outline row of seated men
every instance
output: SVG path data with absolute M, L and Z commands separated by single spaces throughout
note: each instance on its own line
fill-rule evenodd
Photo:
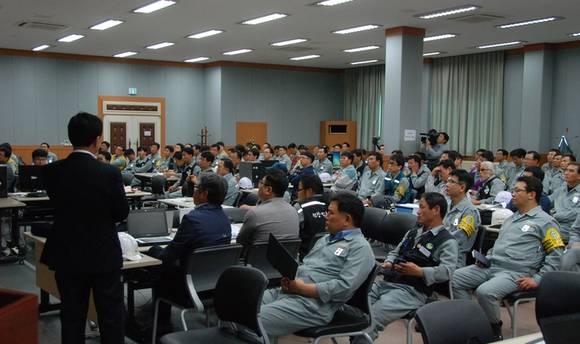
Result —
M 383 265 L 385 278 L 374 283 L 371 294 L 375 322 L 369 336 L 374 339 L 387 325 L 424 305 L 433 293 L 436 284 L 451 282 L 456 298 L 470 298 L 472 289 L 497 334 L 501 335 L 499 304 L 503 297 L 516 290 L 529 290 L 537 287 L 544 273 L 559 269 L 565 244 L 561 237 L 558 222 L 540 208 L 539 201 L 543 187 L 538 178 L 527 176 L 518 177 L 511 194 L 516 212 L 504 222 L 494 248 L 486 253 L 489 266 L 477 265 L 465 266 L 466 255 L 471 251 L 479 226 L 479 214 L 467 196 L 474 179 L 466 170 L 456 169 L 449 173 L 445 195 L 437 192 L 426 192 L 420 197 L 417 226 L 408 232 L 396 248 L 389 253 Z M 282 199 L 290 180 L 283 171 L 274 169 L 267 172 L 259 184 L 261 204 L 249 210 L 236 240 L 246 246 L 258 241 L 265 241 L 271 232 L 281 239 L 300 237 L 303 243 L 299 252 L 302 262 L 295 280 L 282 280 L 281 288 L 267 291 L 260 316 L 268 336 L 276 337 L 290 334 L 305 328 L 323 325 L 329 322 L 338 308 L 350 297 L 370 272 L 375 258 L 360 229 L 365 203 L 353 193 L 338 192 L 327 206 L 322 200 L 322 183 L 316 174 L 302 175 L 298 182 L 298 205 L 295 209 Z M 231 239 L 231 227 L 220 206 L 226 194 L 226 183 L 215 174 L 206 174 L 196 180 L 194 199 L 199 206 L 186 215 L 172 243 L 164 249 L 152 248 L 150 253 L 162 259 L 165 269 L 156 287 L 156 295 L 171 291 L 184 280 L 175 264 L 186 252 L 199 247 L 228 243 Z M 314 235 L 325 227 L 328 233 L 311 247 Z M 165 308 L 159 321 L 168 325 L 169 313 Z M 577 177 L 579 164 L 571 164 Z M 449 207 L 447 197 L 452 201 Z

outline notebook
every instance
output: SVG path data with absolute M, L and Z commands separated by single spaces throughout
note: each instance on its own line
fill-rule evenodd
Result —
M 270 233 L 268 245 L 266 255 L 267 259 L 272 266 L 279 271 L 282 276 L 287 278 L 293 280 L 295 279 L 298 267 L 298 263 L 292 256 L 276 238 L 273 234 Z
M 168 244 L 172 239 L 169 234 L 167 219 L 165 212 L 165 209 L 138 209 L 130 212 L 127 219 L 127 227 L 128 233 L 134 237 L 139 245 L 142 246 L 157 244 Z

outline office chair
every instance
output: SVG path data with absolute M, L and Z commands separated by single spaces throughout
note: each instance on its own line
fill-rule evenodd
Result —
M 270 282 L 268 286 L 279 286 L 279 281 L 282 276 L 270 263 L 267 258 L 267 254 L 268 242 L 258 242 L 247 248 L 247 249 L 243 256 L 244 258 L 244 264 L 258 269 L 264 273 Z M 300 239 L 287 239 L 279 241 L 293 258 L 298 259 L 298 252 L 300 247 L 301 241 Z
M 381 263 L 386 259 L 387 249 L 382 239 L 383 239 L 382 233 L 383 229 L 382 225 L 384 219 L 388 214 L 386 210 L 378 208 L 365 208 L 363 219 L 361 225 L 361 231 L 366 238 L 371 239 L 370 243 L 376 260 Z
M 223 210 L 230 220 L 231 223 L 242 223 L 244 219 L 246 212 L 247 214 L 248 209 L 240 208 L 223 208 Z
M 536 300 L 537 290 L 530 290 L 528 291 L 516 291 L 509 294 L 502 299 L 502 303 L 506 308 L 510 317 L 512 337 L 517 337 L 517 330 L 518 308 L 519 304 L 529 301 Z

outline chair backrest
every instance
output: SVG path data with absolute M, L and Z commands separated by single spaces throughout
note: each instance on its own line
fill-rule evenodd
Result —
M 198 310 L 203 310 L 203 304 L 200 299 L 198 293 L 214 290 L 219 277 L 226 269 L 239 263 L 239 258 L 243 249 L 241 245 L 235 244 L 215 246 L 197 249 L 189 256 L 186 267 L 186 283 L 193 303 Z
M 264 273 L 269 280 L 281 278 L 281 274 L 270 264 L 267 258 L 267 252 L 268 242 L 257 242 L 247 249 L 244 259 L 245 264 L 258 269 Z M 298 253 L 301 242 L 301 239 L 288 239 L 284 240 L 278 240 L 294 258 L 298 260 Z
M 371 239 L 381 241 L 382 237 L 383 239 L 382 232 L 383 230 L 382 225 L 384 218 L 388 215 L 386 210 L 378 208 L 365 208 L 365 209 L 361 226 L 361 230 L 364 236 Z
M 578 328 L 580 328 L 580 298 L 579 294 L 580 286 L 580 273 L 576 272 L 562 271 L 556 271 L 554 272 L 549 272 L 544 275 L 538 288 L 535 307 L 536 317 L 546 343 L 569 343 L 578 342 Z
M 243 205 L 244 204 L 252 206 L 254 206 L 258 203 L 259 199 L 258 195 L 252 192 L 241 192 L 241 196 L 239 201 L 239 205 Z
M 215 289 L 214 298 L 214 307 L 218 318 L 222 321 L 234 322 L 240 324 L 253 331 L 260 337 L 267 335 L 262 330 L 258 316 L 262 301 L 263 294 L 268 284 L 268 280 L 264 274 L 259 270 L 251 267 L 241 266 L 234 266 L 226 269 L 220 276 Z
M 494 335 L 488 319 L 484 311 L 475 301 L 469 300 L 448 300 L 444 301 L 437 301 L 429 303 L 417 310 L 415 318 L 419 326 L 422 336 L 424 344 L 446 344 L 487 343 L 493 341 Z
M 376 239 L 386 244 L 397 245 L 402 240 L 406 233 L 416 225 L 417 221 L 417 216 L 413 214 L 409 213 L 391 213 L 384 217 L 382 224 L 381 239 Z
M 163 175 L 156 175 L 152 177 L 151 181 L 151 185 L 152 193 L 155 195 L 162 195 L 165 193 L 166 177 Z
M 247 213 L 248 209 L 240 208 L 224 208 L 223 210 L 230 220 L 231 223 L 239 223 L 243 222 L 245 214 Z
M 363 283 L 359 287 L 352 296 L 346 303 L 348 305 L 356 308 L 370 316 L 371 312 L 370 308 L 371 308 L 369 297 L 370 292 L 374 281 L 378 273 L 379 269 L 379 265 L 375 264 L 371 270 L 369 274 Z
M 475 240 L 471 250 L 476 250 L 480 252 L 481 252 L 483 248 L 483 244 L 486 230 L 485 227 L 480 225 L 478 228 Z M 475 263 L 475 260 L 469 252 L 466 257 L 466 265 L 470 265 Z

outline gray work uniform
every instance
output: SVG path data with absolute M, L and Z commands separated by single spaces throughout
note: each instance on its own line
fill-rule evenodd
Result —
M 559 188 L 566 183 L 564 179 L 564 175 L 563 171 L 558 169 L 553 172 L 549 177 L 545 176 L 543 183 L 544 189 L 543 191 L 547 194 L 551 194 Z
M 357 174 L 356 170 L 352 164 L 338 171 L 334 176 L 335 180 L 334 184 L 331 189 L 334 191 L 348 191 L 352 190 L 356 186 L 357 180 Z
M 552 204 L 552 215 L 558 222 L 560 226 L 560 232 L 564 242 L 568 242 L 570 234 L 570 229 L 575 220 L 580 209 L 580 183 L 570 190 L 567 184 L 565 184 L 552 193 L 549 197 L 550 201 Z
M 444 144 L 436 144 L 430 147 L 431 148 L 422 147 L 422 149 L 425 153 L 428 160 L 435 160 L 439 159 L 443 152 L 450 149 L 447 143 Z
M 233 206 L 237 198 L 239 193 L 239 189 L 238 184 L 235 179 L 231 173 L 229 173 L 223 176 L 223 177 L 225 181 L 226 181 L 228 186 L 225 198 L 223 204 L 224 205 L 226 205 Z
M 301 329 L 325 325 L 331 321 L 338 308 L 351 298 L 354 293 L 368 276 L 375 263 L 372 249 L 362 234 L 359 227 L 348 231 L 344 237 L 338 232 L 335 236 L 327 235 L 318 240 L 297 271 L 296 278 L 301 279 L 308 284 L 315 284 L 319 298 L 310 298 L 298 295 L 283 293 L 279 288 L 267 290 L 264 295 L 260 315 L 261 320 L 266 333 L 272 337 L 276 337 L 291 334 Z
M 332 175 L 333 171 L 333 167 L 332 163 L 328 158 L 324 158 L 322 161 L 318 159 L 315 160 L 312 164 L 312 165 L 314 169 L 317 174 L 326 173 Z
M 495 174 L 507 185 L 509 177 L 508 174 L 510 169 L 515 168 L 515 166 L 512 162 L 505 160 L 502 161 L 496 165 L 496 169 L 495 167 L 496 172 Z
M 479 212 L 471 202 L 468 196 L 466 196 L 456 205 L 452 204 L 443 221 L 444 225 L 456 239 L 458 243 L 459 249 L 457 268 L 465 266 L 466 262 L 466 255 L 470 253 L 475 242 L 481 221 Z
M 134 172 L 137 173 L 147 173 L 153 171 L 153 164 L 151 159 L 150 156 L 146 156 L 144 159 L 138 158 L 136 159 L 134 167 Z
M 498 177 L 492 175 L 492 176 L 482 183 L 480 190 L 476 195 L 478 200 L 480 200 L 482 204 L 493 204 L 496 196 L 500 191 L 505 191 L 505 183 Z M 486 198 L 479 198 L 484 197 Z
M 448 203 L 448 204 L 452 203 L 447 193 L 447 184 L 446 182 L 434 177 L 434 176 L 430 174 L 427 180 L 425 187 L 425 192 L 434 192 L 439 193 L 444 196 Z
M 278 239 L 297 239 L 299 236 L 299 218 L 296 210 L 287 202 L 282 198 L 275 197 L 263 202 L 246 213 L 243 224 L 236 239 L 238 243 L 245 245 L 250 245 L 254 242 L 267 241 L 270 233 L 274 234 Z
M 572 225 L 570 231 L 570 235 L 569 244 L 570 248 L 567 249 L 562 258 L 561 270 L 567 271 L 571 271 L 580 272 L 580 247 L 572 247 L 580 243 L 580 210 L 577 214 L 576 219 Z
M 525 167 L 523 164 L 519 166 L 514 166 L 510 169 L 508 170 L 507 174 L 508 180 L 507 184 L 510 191 L 513 189 L 518 178 L 522 176 L 525 169 Z
M 287 171 L 290 171 L 292 166 L 292 161 L 288 155 L 286 154 L 282 155 L 284 156 L 279 157 L 279 161 L 284 163 L 285 165 L 286 163 Z
M 123 155 L 119 156 L 114 155 L 110 163 L 111 165 L 116 167 L 120 169 L 119 170 L 123 171 L 125 168 L 127 164 L 127 160 Z
M 365 199 L 369 197 L 374 197 L 378 196 L 383 195 L 384 191 L 384 184 L 383 179 L 385 176 L 384 172 L 379 166 L 376 171 L 373 171 L 369 168 L 365 170 L 359 183 L 358 193 L 357 194 L 360 199 Z
M 428 178 L 431 173 L 431 171 L 426 164 L 422 164 L 420 168 L 417 173 L 417 174 L 410 172 L 409 177 L 412 183 L 414 189 L 417 190 L 422 188 L 425 187 Z
M 158 151 L 155 155 L 151 155 L 151 153 L 149 156 L 154 169 L 156 170 L 159 168 L 162 158 L 159 152 Z
M 460 299 L 471 299 L 468 290 L 474 289 L 477 300 L 488 316 L 490 323 L 495 324 L 500 323 L 500 302 L 507 295 L 518 290 L 517 279 L 524 277 L 532 277 L 536 283 L 540 283 L 542 277 L 546 272 L 559 270 L 564 244 L 559 233 L 558 224 L 538 206 L 525 213 L 516 212 L 503 223 L 494 246 L 488 253 L 487 257 L 492 265 L 488 268 L 483 268 L 476 265 L 471 265 L 457 270 L 452 279 L 452 285 L 455 298 Z
M 387 325 L 394 321 L 402 318 L 410 312 L 416 310 L 425 304 L 428 298 L 428 295 L 407 284 L 389 282 L 382 280 L 375 282 L 369 295 L 372 305 L 372 311 L 374 315 L 374 320 L 369 335 L 374 341 L 378 336 L 378 332 L 383 330 Z M 458 249 L 457 242 L 452 239 L 444 242 L 438 247 L 433 247 L 429 249 L 434 258 L 439 261 L 439 265 L 431 267 L 422 267 L 423 273 L 423 280 L 426 286 L 431 286 L 437 283 L 442 283 L 448 281 L 453 273 L 457 261 Z M 413 231 L 409 231 L 395 249 L 388 254 L 386 261 L 392 263 L 398 258 L 402 258 L 401 251 L 402 245 L 406 238 Z M 422 236 L 427 234 L 430 231 L 424 231 L 420 228 L 416 232 L 414 243 L 418 243 Z M 446 230 L 444 226 L 438 226 L 430 230 L 433 235 L 437 235 L 441 230 Z

